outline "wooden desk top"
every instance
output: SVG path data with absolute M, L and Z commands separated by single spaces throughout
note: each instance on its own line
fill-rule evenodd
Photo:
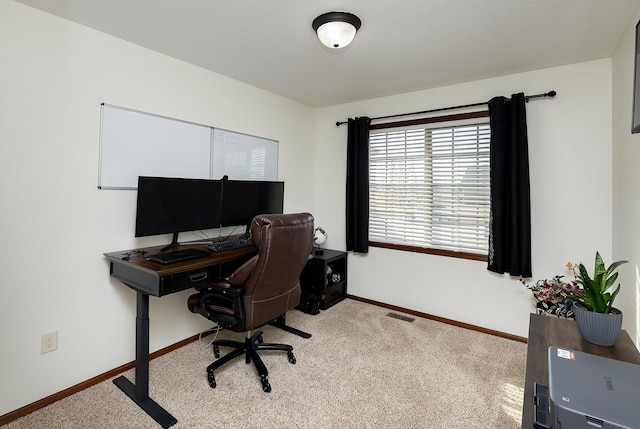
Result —
M 142 249 L 136 249 L 105 253 L 110 263 L 110 276 L 141 293 L 156 296 L 162 296 L 195 287 L 202 287 L 204 284 L 224 277 L 223 272 L 223 267 L 237 265 L 251 258 L 258 251 L 254 246 L 250 246 L 216 252 L 211 251 L 207 256 L 200 257 L 189 260 L 164 264 L 145 259 L 150 254 L 156 253 L 164 246 L 155 246 Z M 205 244 L 194 244 L 184 246 L 184 248 L 191 247 L 209 251 Z
M 531 314 L 530 321 L 528 341 L 522 422 L 522 429 L 533 428 L 533 386 L 534 382 L 548 386 L 548 347 L 552 345 L 636 364 L 640 364 L 640 354 L 626 331 L 622 331 L 615 345 L 611 347 L 599 346 L 588 342 L 583 339 L 574 320 L 535 314 Z
M 164 246 L 160 245 L 146 248 L 125 250 L 103 254 L 113 263 L 128 265 L 136 269 L 152 273 L 160 277 L 162 277 L 207 267 L 241 259 L 247 255 L 258 252 L 256 248 L 252 246 L 227 250 L 216 252 L 211 251 L 210 255 L 194 259 L 167 264 L 163 264 L 145 259 L 147 255 L 157 253 Z M 185 244 L 182 248 L 191 247 L 209 251 L 205 244 L 195 244 L 191 245 Z M 129 259 L 122 259 L 126 254 L 130 254 Z M 146 252 L 140 255 L 140 251 Z

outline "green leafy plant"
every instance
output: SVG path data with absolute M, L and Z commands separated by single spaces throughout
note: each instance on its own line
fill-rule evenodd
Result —
M 614 271 L 621 265 L 628 262 L 623 260 L 612 263 L 608 268 L 605 268 L 605 264 L 599 252 L 596 252 L 593 276 L 592 278 L 582 263 L 578 265 L 569 263 L 568 267 L 573 270 L 575 277 L 575 283 L 582 285 L 582 290 L 572 290 L 570 296 L 589 310 L 594 312 L 606 314 L 611 312 L 614 300 L 620 289 L 620 283 L 614 288 L 614 284 L 618 277 L 618 273 Z

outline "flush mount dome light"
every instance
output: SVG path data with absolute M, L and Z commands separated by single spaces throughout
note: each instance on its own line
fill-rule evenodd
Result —
M 329 12 L 316 17 L 313 21 L 312 26 L 322 44 L 333 49 L 337 49 L 345 47 L 351 43 L 354 38 L 357 31 L 361 26 L 361 20 L 356 16 L 350 13 L 344 12 Z

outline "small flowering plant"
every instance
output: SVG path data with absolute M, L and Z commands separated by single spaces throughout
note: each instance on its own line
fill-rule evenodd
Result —
M 573 298 L 575 292 L 582 292 L 581 286 L 573 282 L 565 282 L 562 276 L 558 275 L 550 279 L 539 280 L 533 285 L 529 285 L 522 277 L 518 280 L 531 291 L 536 302 L 536 307 L 539 314 L 544 314 L 555 315 L 559 317 L 573 318 L 573 302 L 576 298 Z

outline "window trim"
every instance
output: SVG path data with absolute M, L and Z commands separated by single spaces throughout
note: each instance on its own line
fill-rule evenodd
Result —
M 431 248 L 429 247 L 423 247 L 408 245 L 390 243 L 374 241 L 369 241 L 369 247 L 383 248 L 395 250 L 406 251 L 417 253 L 429 254 L 442 256 L 453 257 L 463 259 L 474 260 L 488 262 L 488 255 L 471 253 Z
M 488 262 L 488 254 L 479 254 L 467 252 L 456 251 L 402 244 L 382 242 L 369 240 L 368 243 L 370 247 L 383 248 L 394 250 L 407 251 L 417 253 L 429 254 L 478 261 Z M 393 128 L 397 128 L 416 125 L 445 122 L 450 122 L 469 119 L 484 118 L 489 118 L 489 110 L 481 110 L 479 111 L 469 112 L 456 114 L 400 121 L 375 124 L 371 124 L 370 130 Z
M 489 117 L 489 110 L 471 112 L 449 115 L 400 121 L 376 124 L 370 124 L 370 130 L 379 129 L 392 128 L 433 123 L 446 122 L 450 122 L 460 120 L 480 118 Z

